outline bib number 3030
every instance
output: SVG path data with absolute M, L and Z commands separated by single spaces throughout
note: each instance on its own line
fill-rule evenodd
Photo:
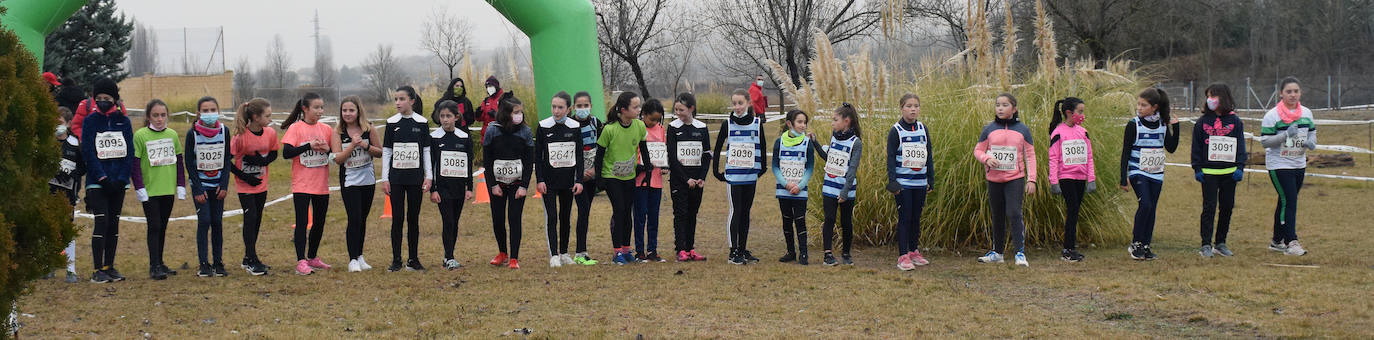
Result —
M 753 168 L 755 159 L 755 149 L 753 143 L 730 143 L 727 152 L 727 166 L 733 168 Z

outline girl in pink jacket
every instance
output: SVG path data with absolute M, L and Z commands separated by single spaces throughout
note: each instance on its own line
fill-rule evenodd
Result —
M 989 202 L 993 215 L 993 238 L 994 248 L 977 261 L 984 263 L 1002 263 L 1003 259 L 1007 226 L 1012 228 L 1012 242 L 1015 249 L 1015 261 L 1017 265 L 1028 266 L 1024 251 L 1024 228 L 1022 208 L 1024 194 L 1035 194 L 1036 168 L 1035 152 L 1029 128 L 1020 122 L 1015 97 L 1009 93 L 1002 93 L 996 99 L 996 119 L 984 127 L 974 151 L 975 158 L 985 165 Z
M 1060 257 L 1067 262 L 1079 262 L 1085 257 L 1076 250 L 1076 229 L 1081 205 L 1086 193 L 1096 191 L 1095 170 L 1092 144 L 1087 131 L 1083 126 L 1085 106 L 1083 100 L 1073 97 L 1069 97 L 1055 102 L 1053 118 L 1049 126 L 1050 143 L 1048 149 L 1048 167 L 1052 193 L 1064 196 L 1066 204 L 1066 217 L 1064 227 L 1063 249 Z

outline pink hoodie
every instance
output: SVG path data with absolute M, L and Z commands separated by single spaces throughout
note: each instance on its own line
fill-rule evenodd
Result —
M 1015 154 L 1016 163 L 1007 166 L 1015 167 L 1009 170 L 999 170 L 985 166 L 986 178 L 989 182 L 1004 183 L 1024 177 L 1030 182 L 1036 182 L 1036 166 L 1035 151 L 1029 129 L 1021 122 L 1013 120 L 1011 124 L 1007 124 L 994 121 L 985 127 L 975 148 L 974 155 L 979 162 L 986 164 L 988 159 L 993 157 L 998 148 L 1009 148 L 1010 152 Z
M 1093 149 L 1085 128 L 1080 125 L 1076 125 L 1071 127 L 1067 124 L 1059 124 L 1050 135 L 1051 143 L 1048 148 L 1049 161 L 1048 165 L 1051 184 L 1058 184 L 1060 179 L 1066 179 L 1083 180 L 1091 182 L 1096 180 L 1093 156 Z M 1081 156 L 1073 157 L 1066 162 L 1064 155 L 1066 143 L 1068 148 L 1083 147 L 1083 152 L 1073 152 L 1079 154 L 1086 153 L 1086 161 Z M 1067 163 L 1079 163 L 1077 164 L 1065 164 Z

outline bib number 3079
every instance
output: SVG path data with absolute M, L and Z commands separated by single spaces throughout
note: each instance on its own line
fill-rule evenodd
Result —
M 1018 154 L 1016 147 L 1008 146 L 991 146 L 989 152 L 998 163 L 994 170 L 1003 171 L 1016 171 Z

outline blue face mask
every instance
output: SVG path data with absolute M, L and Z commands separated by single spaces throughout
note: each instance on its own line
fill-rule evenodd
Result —
M 219 113 L 201 113 L 199 118 L 201 122 L 205 125 L 210 126 L 214 125 L 219 119 Z
M 583 119 L 587 118 L 590 114 L 591 113 L 591 109 L 575 109 L 575 116 L 579 119 Z

